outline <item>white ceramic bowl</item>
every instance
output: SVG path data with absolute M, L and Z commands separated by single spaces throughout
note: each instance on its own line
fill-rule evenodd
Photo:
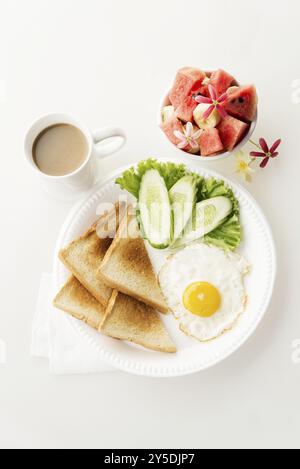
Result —
M 192 160 L 199 163 L 208 162 L 212 162 L 224 159 L 228 157 L 233 153 L 235 153 L 242 149 L 248 142 L 251 138 L 255 130 L 257 123 L 257 118 L 258 120 L 257 114 L 255 120 L 251 124 L 248 132 L 240 143 L 230 152 L 229 151 L 213 156 L 206 156 L 194 155 L 180 149 L 169 140 L 166 136 L 162 130 L 162 132 L 172 147 L 178 152 L 178 156 L 183 157 L 181 156 L 185 155 L 187 159 L 187 163 Z M 161 126 L 162 122 L 162 109 L 166 106 L 171 105 L 169 98 L 169 91 L 161 101 L 159 109 L 158 120 L 158 125 Z

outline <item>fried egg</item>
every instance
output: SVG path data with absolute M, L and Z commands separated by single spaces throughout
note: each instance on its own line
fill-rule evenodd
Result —
M 195 244 L 178 252 L 169 258 L 159 273 L 159 281 L 166 300 L 175 317 L 179 322 L 181 330 L 186 334 L 204 342 L 218 337 L 226 331 L 232 328 L 240 315 L 244 312 L 247 300 L 244 282 L 244 278 L 251 268 L 248 262 L 242 257 L 234 253 L 227 253 L 217 248 L 208 246 L 204 244 Z

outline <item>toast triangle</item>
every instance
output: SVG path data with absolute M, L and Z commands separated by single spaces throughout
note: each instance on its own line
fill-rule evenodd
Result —
M 94 329 L 99 330 L 106 316 L 106 310 L 82 285 L 73 275 L 63 287 L 54 300 L 53 305 L 57 308 L 84 322 Z
M 109 248 L 104 258 L 99 271 L 99 278 L 108 286 L 124 294 L 132 297 L 158 310 L 163 313 L 168 313 L 169 309 L 165 301 L 156 276 L 153 269 L 145 244 L 138 229 L 135 217 L 131 216 L 127 212 L 121 223 L 115 239 Z M 128 231 L 136 233 L 132 236 L 129 236 Z M 131 228 L 135 226 L 135 229 Z
M 117 339 L 132 342 L 145 348 L 159 352 L 170 353 L 175 353 L 177 350 L 160 319 L 159 314 L 151 307 L 146 305 L 131 297 L 115 291 L 113 294 L 108 307 L 106 318 L 100 328 L 101 332 Z
M 116 204 L 115 208 L 101 217 L 97 223 L 92 226 L 83 236 L 69 244 L 70 245 L 60 251 L 59 257 L 65 266 L 79 281 L 98 301 L 104 307 L 106 307 L 112 294 L 112 288 L 106 285 L 98 278 L 97 273 L 100 266 L 112 242 L 117 227 L 122 208 L 120 204 Z M 111 219 L 114 219 L 115 229 L 111 233 L 106 228 L 105 233 L 108 237 L 101 237 L 100 232 L 104 226 L 109 223 Z
M 168 353 L 176 353 L 176 348 L 165 329 L 157 313 L 151 308 L 131 298 L 114 292 L 106 310 L 81 284 L 73 275 L 58 294 L 53 303 L 56 308 L 60 309 L 74 317 L 80 320 L 102 333 L 113 338 L 131 342 L 151 350 Z

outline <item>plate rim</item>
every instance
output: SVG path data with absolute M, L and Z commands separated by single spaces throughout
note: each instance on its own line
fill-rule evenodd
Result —
M 259 204 L 249 191 L 239 183 L 218 172 L 206 167 L 202 167 L 192 162 L 179 162 L 177 158 L 154 158 L 158 161 L 163 162 L 181 163 L 185 164 L 190 171 L 197 171 L 207 173 L 211 176 L 222 180 L 234 189 L 238 189 L 252 203 L 264 226 L 265 232 L 269 238 L 270 256 L 272 263 L 270 286 L 263 304 L 261 313 L 243 337 L 232 347 L 220 357 L 211 360 L 211 362 L 205 365 L 198 364 L 191 369 L 178 369 L 183 367 L 179 365 L 175 371 L 174 367 L 168 371 L 166 369 L 160 370 L 152 365 L 141 367 L 140 365 L 136 367 L 128 364 L 128 360 L 115 360 L 109 357 L 107 352 L 102 348 L 100 344 L 96 344 L 93 338 L 86 332 L 82 330 L 80 322 L 71 316 L 66 315 L 68 322 L 78 335 L 85 339 L 99 354 L 99 358 L 107 364 L 120 371 L 126 372 L 135 375 L 156 378 L 171 378 L 191 375 L 211 368 L 221 363 L 237 352 L 253 335 L 264 318 L 270 305 L 274 290 L 277 274 L 277 252 L 274 238 L 270 224 Z M 102 188 L 129 168 L 137 166 L 142 159 L 137 162 L 125 165 L 110 172 L 100 181 L 80 200 L 73 206 L 66 218 L 62 226 L 55 246 L 53 268 L 53 277 L 55 292 L 62 288 L 58 281 L 59 262 L 58 254 L 63 245 L 63 241 L 74 217 L 88 202 Z

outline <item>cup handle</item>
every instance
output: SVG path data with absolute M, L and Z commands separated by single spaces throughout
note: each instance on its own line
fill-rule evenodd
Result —
M 100 158 L 104 158 L 120 150 L 125 144 L 127 140 L 125 132 L 121 128 L 115 127 L 105 127 L 92 133 L 93 140 L 96 153 Z M 107 139 L 117 137 L 121 139 L 121 141 L 112 141 L 101 147 L 97 145 Z

